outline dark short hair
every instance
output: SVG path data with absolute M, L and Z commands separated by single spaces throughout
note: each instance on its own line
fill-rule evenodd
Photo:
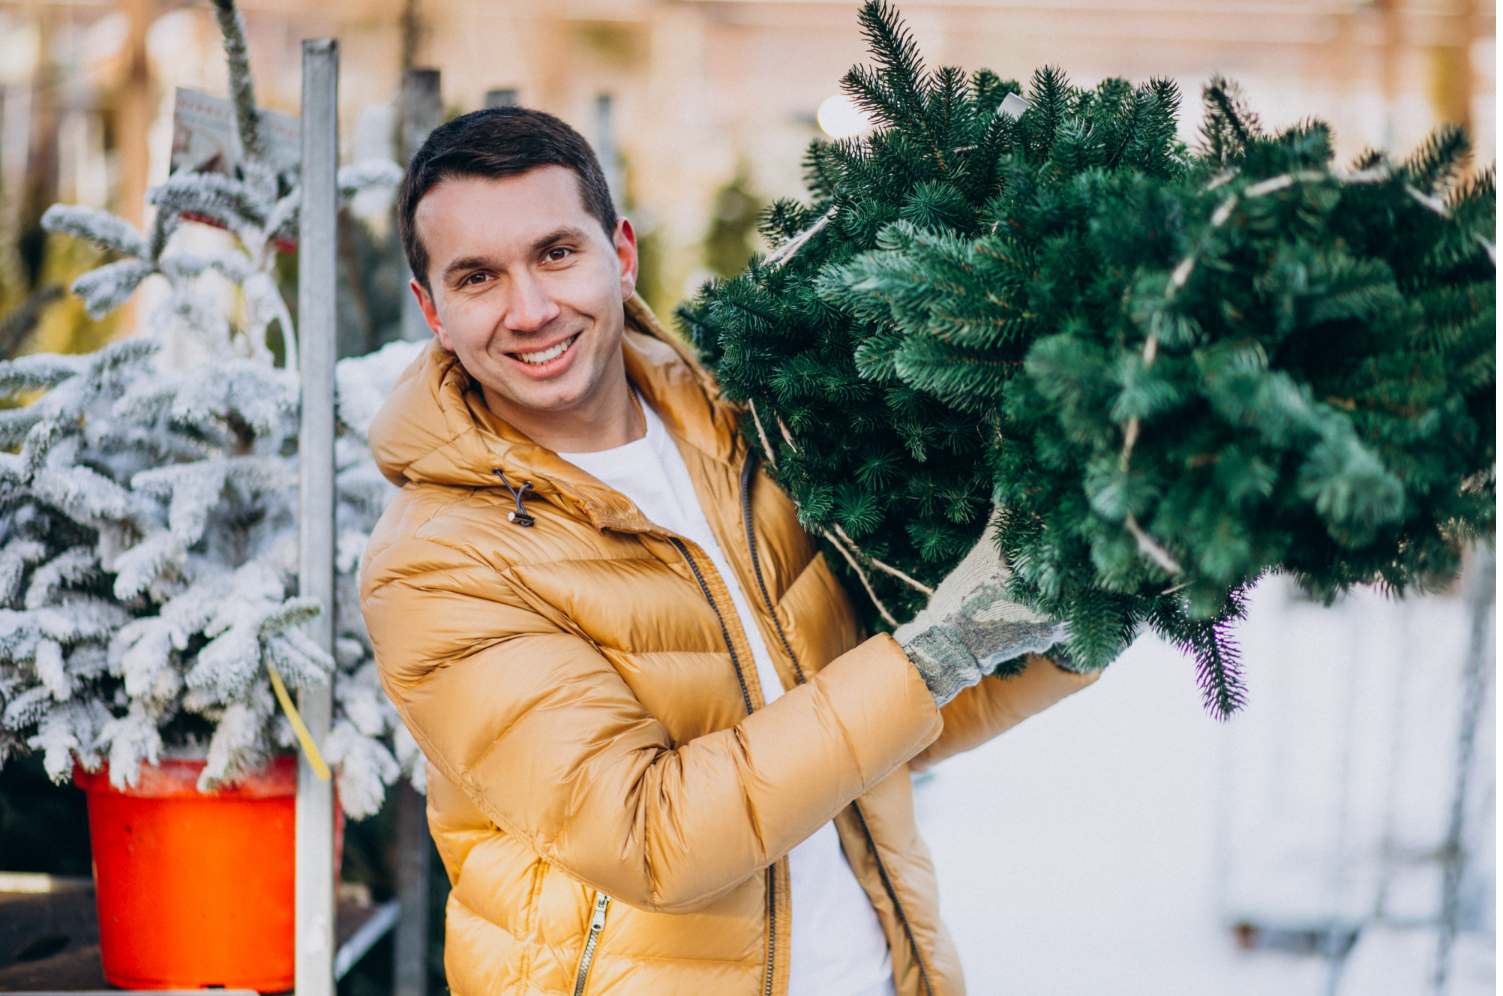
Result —
M 411 272 L 431 292 L 428 280 L 428 254 L 416 232 L 414 218 L 419 201 L 442 180 L 464 177 L 499 179 L 555 164 L 575 172 L 584 209 L 599 221 L 609 240 L 614 237 L 617 217 L 605 177 L 590 145 L 577 131 L 558 118 L 544 112 L 523 107 L 509 106 L 479 110 L 456 118 L 435 129 L 410 161 L 397 194 L 397 211 L 400 237 Z

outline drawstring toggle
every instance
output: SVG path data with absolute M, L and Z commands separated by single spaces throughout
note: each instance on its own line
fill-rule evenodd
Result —
M 514 499 L 516 504 L 515 510 L 508 513 L 507 520 L 521 527 L 532 527 L 535 523 L 535 518 L 527 513 L 523 505 L 523 496 L 532 486 L 531 481 L 524 481 L 520 488 L 512 488 L 502 469 L 497 468 L 492 470 L 501 480 Z

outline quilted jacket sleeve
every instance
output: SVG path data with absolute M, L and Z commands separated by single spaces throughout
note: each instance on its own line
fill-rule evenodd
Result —
M 732 727 L 673 747 L 664 727 L 647 712 L 603 655 L 587 640 L 561 629 L 529 604 L 494 568 L 440 542 L 411 538 L 372 547 L 362 577 L 362 605 L 385 688 L 430 761 L 497 826 L 582 882 L 641 909 L 677 913 L 701 907 L 776 860 L 940 734 L 941 717 L 918 674 L 889 636 L 874 637 L 829 664 L 821 674 Z
M 921 771 L 955 754 L 973 749 L 1097 680 L 1099 673 L 1079 674 L 1062 670 L 1045 657 L 1031 654 L 1023 672 L 1004 678 L 989 676 L 976 685 L 963 691 L 942 709 L 944 729 L 941 735 L 909 762 L 912 770 Z

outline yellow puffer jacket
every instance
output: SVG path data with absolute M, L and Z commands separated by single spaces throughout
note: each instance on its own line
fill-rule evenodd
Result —
M 830 819 L 887 933 L 901 996 L 950 996 L 964 992 L 959 960 L 938 914 L 933 868 L 915 826 L 909 772 L 980 743 L 1090 682 L 1038 658 L 1016 678 L 985 680 L 940 711 L 896 643 L 886 634 L 862 641 L 845 595 L 778 487 L 753 469 L 730 407 L 705 373 L 633 300 L 623 346 L 628 374 L 680 447 L 707 518 L 737 576 L 723 579 L 695 544 L 652 526 L 626 498 L 495 419 L 453 355 L 431 345 L 402 378 L 370 431 L 380 468 L 403 488 L 371 538 L 361 579 L 362 605 L 386 690 L 427 756 L 430 824 L 453 886 L 447 910 L 446 969 L 455 994 L 609 994 L 783 996 L 787 989 L 790 904 L 786 853 Z M 787 693 L 766 709 L 748 643 L 726 591 L 728 582 L 746 591 Z M 495 472 L 526 490 L 530 529 L 507 520 L 516 504 Z

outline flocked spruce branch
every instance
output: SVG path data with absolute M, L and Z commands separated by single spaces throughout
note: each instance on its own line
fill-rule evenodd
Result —
M 60 204 L 46 212 L 45 227 L 91 241 L 115 258 L 72 286 L 95 316 L 124 304 L 147 277 L 163 278 L 170 292 L 137 335 L 88 356 L 35 355 L 0 364 L 0 394 L 25 403 L 0 412 L 0 443 L 19 452 L 0 455 L 0 764 L 15 750 L 39 749 L 54 779 L 108 762 L 112 781 L 126 785 L 169 751 L 205 752 L 204 789 L 234 780 L 295 741 L 271 691 L 271 673 L 297 689 L 333 682 L 336 716 L 322 752 L 334 767 L 345 812 L 360 817 L 381 807 L 385 786 L 404 774 L 421 785 L 421 755 L 381 691 L 354 594 L 359 552 L 392 490 L 375 469 L 363 436 L 373 410 L 418 347 L 406 342 L 339 366 L 336 643 L 332 659 L 309 641 L 300 627 L 319 607 L 296 596 L 297 381 L 295 331 L 273 275 L 276 253 L 297 235 L 298 177 L 274 172 L 260 134 L 240 15 L 228 0 L 215 0 L 225 40 L 242 162 L 237 177 L 177 173 L 149 193 L 156 217 L 148 234 L 107 212 Z M 401 169 L 384 160 L 344 167 L 337 178 L 343 195 L 399 182 Z M 227 248 L 194 253 L 180 239 L 183 218 L 215 224 L 235 236 Z M 164 364 L 159 344 L 189 336 L 207 360 L 184 370 Z M 273 364 L 273 324 L 286 347 L 282 367 Z M 226 309 L 222 284 L 238 289 L 239 304 Z

